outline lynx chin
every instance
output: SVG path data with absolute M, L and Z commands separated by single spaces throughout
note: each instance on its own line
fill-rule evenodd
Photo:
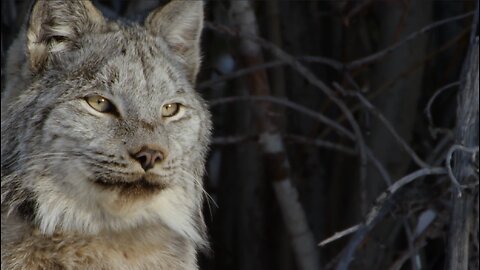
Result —
M 211 119 L 206 104 L 193 88 L 200 64 L 200 38 L 203 25 L 203 1 L 174 0 L 150 13 L 142 24 L 126 24 L 106 19 L 89 0 L 36 0 L 27 22 L 9 51 L 6 66 L 6 83 L 2 98 L 1 129 L 1 269 L 40 269 L 166 269 L 171 270 L 198 269 L 196 256 L 198 251 L 207 247 L 206 230 L 202 214 L 204 165 L 210 139 Z

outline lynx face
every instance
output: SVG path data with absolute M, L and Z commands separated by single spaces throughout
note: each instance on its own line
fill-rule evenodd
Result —
M 203 166 L 208 145 L 211 125 L 206 105 L 193 88 L 199 64 L 199 41 L 203 18 L 202 1 L 174 1 L 163 8 L 152 12 L 143 25 L 124 26 L 105 20 L 89 1 L 39 1 L 34 8 L 26 31 L 23 91 L 2 114 L 2 205 L 12 210 L 28 203 L 34 207 L 33 219 L 44 233 L 51 233 L 57 230 L 77 231 L 90 234 L 108 230 L 117 231 L 160 222 L 181 234 L 197 242 L 202 241 L 203 219 L 201 215 Z

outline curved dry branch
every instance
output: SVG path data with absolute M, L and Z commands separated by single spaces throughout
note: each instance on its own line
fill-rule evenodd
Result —
M 442 167 L 437 167 L 433 168 L 426 168 L 420 169 L 403 177 L 394 183 L 377 198 L 375 206 L 368 213 L 364 222 L 360 226 L 347 246 L 342 252 L 340 261 L 336 269 L 339 270 L 347 270 L 353 258 L 354 252 L 367 234 L 387 213 L 390 208 L 390 201 L 392 197 L 399 189 L 415 180 L 428 175 L 438 175 L 447 174 L 447 170 Z

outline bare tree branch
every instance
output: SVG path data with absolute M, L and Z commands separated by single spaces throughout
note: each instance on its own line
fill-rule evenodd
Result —
M 407 260 L 414 255 L 421 249 L 427 245 L 426 239 L 421 241 L 416 241 L 414 244 L 413 249 L 411 248 L 405 251 L 389 268 L 388 270 L 400 270 L 405 262 Z
M 390 185 L 392 182 L 391 176 L 390 175 L 383 165 L 381 163 L 374 154 L 371 149 L 367 147 L 367 156 L 378 171 L 384 180 L 387 185 Z
M 380 88 L 373 91 L 366 96 L 367 100 L 372 100 L 380 95 L 385 91 L 389 89 L 392 85 L 400 80 L 410 73 L 424 65 L 429 61 L 433 59 L 433 57 L 446 50 L 452 46 L 460 41 L 462 37 L 468 34 L 469 29 L 465 29 L 465 30 L 446 42 L 446 43 L 436 50 L 430 53 L 425 57 L 416 63 L 410 66 L 398 75 L 393 79 L 382 84 Z M 351 107 L 351 111 L 354 112 L 358 111 L 363 105 L 359 103 Z M 346 118 L 343 114 L 342 116 L 338 117 L 337 122 L 341 123 L 345 122 Z M 436 128 L 436 133 L 443 133 L 447 132 L 447 129 Z M 329 128 L 323 131 L 322 137 L 324 137 L 330 132 Z M 348 76 L 350 72 L 346 69 L 344 69 L 344 74 Z
M 342 145 L 319 139 L 312 139 L 305 137 L 297 135 L 291 134 L 287 134 L 283 136 L 284 138 L 285 139 L 295 143 L 309 144 L 324 148 L 333 150 L 341 152 L 345 154 L 351 155 L 355 155 L 356 153 L 355 149 Z
M 352 18 L 357 14 L 359 13 L 371 4 L 372 4 L 373 0 L 364 0 L 363 2 L 359 4 L 353 9 L 343 18 L 344 24 L 348 26 L 350 23 L 351 18 Z
M 356 231 L 360 228 L 361 224 L 357 224 L 339 232 L 337 232 L 333 235 L 325 239 L 317 245 L 321 247 L 322 247 L 330 243 L 339 239 L 343 238 L 343 237 L 355 232 Z
M 475 12 L 469 12 L 464 14 L 463 14 L 438 21 L 424 27 L 418 31 L 412 33 L 405 38 L 394 44 L 380 51 L 368 56 L 351 62 L 346 65 L 347 69 L 353 69 L 376 61 L 382 58 L 401 46 L 414 39 L 419 35 L 427 32 L 438 27 L 451 22 L 464 19 L 473 16 Z
M 217 78 L 202 82 L 198 84 L 197 88 L 201 90 L 202 89 L 208 88 L 213 86 L 218 83 L 247 75 L 254 72 L 264 69 L 267 69 L 287 64 L 285 62 L 277 60 L 278 61 L 274 61 L 260 64 L 246 68 L 244 68 L 228 74 L 225 74 Z
M 365 220 L 358 229 L 349 243 L 346 248 L 342 251 L 342 255 L 339 263 L 336 269 L 339 270 L 346 270 L 353 259 L 354 252 L 366 235 L 385 215 L 389 209 L 388 203 L 392 197 L 400 188 L 421 177 L 429 175 L 437 175 L 446 174 L 447 170 L 442 167 L 436 167 L 434 168 L 426 168 L 420 169 L 403 177 L 394 183 L 384 192 L 377 198 L 376 204 L 368 213 Z
M 247 141 L 258 140 L 258 134 L 252 135 L 250 135 L 246 134 L 248 135 L 244 135 L 224 136 L 217 136 L 213 138 L 212 139 L 212 144 L 215 145 L 228 145 L 242 143 Z
M 380 120 L 395 139 L 412 158 L 418 166 L 424 168 L 430 166 L 424 162 L 401 136 L 397 133 L 395 129 L 392 125 L 375 106 L 362 95 L 360 91 L 353 91 L 348 92 L 341 87 L 337 82 L 333 84 L 341 91 L 346 94 L 351 94 L 358 98 L 361 103 L 374 115 Z
M 427 117 L 427 120 L 429 125 L 429 129 L 431 133 L 433 138 L 436 138 L 437 133 L 439 130 L 434 127 L 433 118 L 431 112 L 431 107 L 436 98 L 442 93 L 447 90 L 453 87 L 461 85 L 460 84 L 459 80 L 448 84 L 442 87 L 435 91 L 435 92 L 429 100 L 424 110 Z
M 310 138 L 294 134 L 282 134 L 282 138 L 288 142 L 292 143 L 301 144 L 307 144 L 311 145 L 341 152 L 348 155 L 355 155 L 356 153 L 355 149 L 350 148 L 350 147 L 327 141 L 318 139 Z M 214 137 L 211 142 L 215 145 L 223 145 L 236 144 L 241 143 L 247 141 L 258 141 L 259 137 L 258 133 L 253 135 L 238 135 L 236 136 Z
M 264 101 L 283 106 L 289 108 L 316 119 L 321 122 L 331 127 L 335 130 L 337 130 L 339 134 L 343 135 L 352 140 L 356 140 L 353 134 L 348 130 L 333 120 L 332 120 L 320 113 L 314 111 L 304 106 L 286 99 L 270 96 L 235 96 L 233 97 L 229 97 L 217 99 L 210 101 L 210 107 L 212 107 L 233 102 L 246 101 L 252 101 L 259 102 Z
M 287 62 L 280 60 L 276 60 L 269 62 L 263 63 L 253 66 L 246 68 L 240 69 L 234 72 L 228 74 L 224 74 L 216 78 L 210 80 L 204 81 L 198 84 L 197 89 L 202 90 L 213 86 L 218 83 L 229 80 L 241 77 L 263 69 L 269 69 L 289 64 Z M 331 59 L 323 57 L 317 56 L 299 56 L 294 58 L 298 60 L 298 61 L 323 64 L 331 67 L 336 70 L 340 71 L 343 70 L 344 66 L 341 62 Z

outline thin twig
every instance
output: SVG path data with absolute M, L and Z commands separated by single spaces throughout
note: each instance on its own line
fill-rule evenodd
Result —
M 438 27 L 451 22 L 464 19 L 472 16 L 476 12 L 470 12 L 441 20 L 440 20 L 424 27 L 421 29 L 412 33 L 405 38 L 394 44 L 380 51 L 370 55 L 351 62 L 346 65 L 347 69 L 353 69 L 364 65 L 369 64 L 382 58 L 390 53 L 399 47 L 414 39 L 419 35 L 427 32 Z
M 339 232 L 337 232 L 333 235 L 325 239 L 321 242 L 317 245 L 321 247 L 322 247 L 330 243 L 350 234 L 355 232 L 356 231 L 360 228 L 361 224 L 358 224 Z
M 329 66 L 334 69 L 339 70 L 344 70 L 345 66 L 344 64 L 336 60 L 324 57 L 318 56 L 301 56 L 299 57 L 294 57 L 299 61 L 305 62 L 316 63 L 321 64 Z
M 243 142 L 255 140 L 256 141 L 259 139 L 258 135 L 250 135 L 246 134 L 248 135 L 225 136 L 220 137 L 218 136 L 212 138 L 212 144 L 215 145 L 226 145 L 242 143 Z
M 355 155 L 356 151 L 350 147 L 327 141 L 318 139 L 310 138 L 294 134 L 282 134 L 283 139 L 288 142 L 293 143 L 308 144 L 324 148 L 341 152 L 345 154 L 351 155 Z M 217 136 L 212 139 L 212 145 L 226 145 L 242 143 L 248 141 L 258 141 L 260 136 L 257 134 L 250 135 L 246 135 L 226 136 Z
M 217 105 L 224 104 L 233 102 L 248 101 L 253 101 L 260 102 L 262 101 L 284 106 L 297 111 L 314 118 L 338 131 L 340 135 L 341 134 L 352 140 L 356 140 L 354 134 L 348 130 L 322 114 L 312 110 L 306 107 L 294 102 L 284 99 L 271 96 L 232 96 L 234 97 L 229 97 L 217 99 L 210 101 L 210 107 L 219 106 Z
M 407 146 L 406 151 L 411 150 L 412 153 L 416 153 L 411 149 L 410 149 L 408 144 L 401 138 L 393 127 L 390 123 L 383 115 L 380 111 L 371 104 L 365 104 L 366 107 L 378 118 L 382 121 L 389 131 L 393 134 L 394 138 L 398 140 L 399 137 L 402 141 L 398 141 L 401 145 L 403 141 L 406 146 Z M 346 76 L 350 83 L 354 85 L 357 90 L 354 94 L 359 95 L 358 98 L 363 99 L 363 103 L 368 102 L 368 100 L 361 95 L 361 90 L 359 86 L 353 78 L 349 72 L 346 72 Z M 410 226 L 407 221 L 403 221 L 403 226 L 406 232 L 408 240 L 409 247 L 412 251 L 413 247 L 413 243 L 412 234 Z M 337 82 L 333 84 L 345 95 L 347 94 L 347 91 L 341 87 Z M 412 269 L 417 270 L 418 268 L 416 264 L 414 259 L 412 259 Z M 386 176 L 382 175 L 383 178 L 387 180 L 387 185 L 391 185 L 391 180 L 385 178 L 390 176 L 388 175 Z M 415 155 L 411 156 L 415 159 Z
M 457 194 L 459 198 L 462 197 L 462 189 L 470 187 L 467 185 L 461 185 L 453 173 L 451 162 L 453 155 L 454 152 L 460 150 L 458 151 L 462 151 L 473 154 L 472 155 L 472 160 L 475 160 L 475 158 L 479 151 L 479 147 L 478 146 L 474 147 L 466 147 L 462 145 L 460 145 L 456 144 L 451 146 L 447 154 L 446 159 L 446 166 L 448 170 L 448 174 L 451 181 L 456 188 L 457 190 Z
M 425 114 L 426 114 L 429 127 L 429 129 L 433 138 L 435 139 L 437 134 L 436 130 L 434 126 L 433 120 L 431 112 L 431 107 L 433 103 L 437 97 L 438 96 L 445 91 L 455 86 L 459 86 L 460 85 L 460 81 L 456 81 L 442 87 L 435 91 L 435 92 L 429 100 L 424 110 Z
M 228 74 L 225 74 L 217 78 L 202 82 L 198 84 L 197 89 L 203 89 L 211 87 L 221 82 L 244 76 L 262 69 L 267 69 L 283 65 L 287 64 L 286 63 L 282 61 L 275 61 L 264 63 L 246 68 L 244 68 Z
M 313 139 L 297 135 L 291 134 L 284 134 L 283 138 L 291 141 L 296 143 L 309 144 L 316 146 L 325 148 L 341 152 L 350 155 L 355 155 L 356 153 L 355 149 L 342 145 L 323 140 L 319 139 Z
M 433 166 L 437 166 L 441 164 L 445 159 L 448 148 L 453 140 L 453 133 L 451 130 L 450 132 L 445 134 L 445 135 L 436 145 L 430 152 L 429 156 L 425 159 L 427 163 L 432 165 Z
M 337 83 L 333 84 L 342 92 L 346 94 L 348 93 L 353 95 L 358 98 L 361 103 L 374 115 L 380 120 L 395 139 L 402 147 L 412 158 L 418 166 L 422 168 L 429 167 L 429 165 L 420 158 L 416 153 L 402 137 L 397 133 L 395 129 L 392 125 L 378 109 L 374 107 L 372 103 L 362 95 L 360 91 L 347 91 L 341 86 Z M 355 84 L 351 76 L 347 76 L 351 82 Z
M 430 53 L 425 57 L 407 68 L 393 79 L 387 82 L 382 84 L 378 89 L 368 94 L 367 98 L 371 101 L 381 94 L 397 81 L 403 78 L 411 72 L 425 64 L 432 59 L 441 52 L 449 48 L 457 42 L 464 36 L 467 34 L 469 29 L 466 29 L 458 35 L 448 41 L 438 49 Z M 351 108 L 352 112 L 356 112 L 361 108 L 361 104 L 356 104 Z M 345 121 L 346 117 L 343 115 L 337 118 L 337 122 L 342 123 Z M 328 128 L 323 132 L 322 137 L 326 136 L 330 131 Z M 443 134 L 446 130 L 437 129 L 437 132 L 442 132 Z M 344 73 L 348 74 L 348 70 L 345 69 Z
M 409 249 L 404 252 L 403 253 L 398 259 L 394 261 L 393 265 L 388 268 L 388 270 L 399 270 L 403 267 L 404 262 L 414 255 L 421 249 L 426 246 L 427 242 L 423 238 L 422 241 L 417 241 L 414 245 L 412 249 Z
M 357 14 L 359 13 L 371 4 L 372 4 L 373 0 L 366 0 L 356 6 L 355 7 L 355 8 L 350 11 L 343 19 L 344 23 L 348 26 L 350 22 L 351 18 L 352 18 Z
M 384 180 L 387 185 L 390 185 L 392 182 L 391 176 L 390 175 L 383 165 L 381 163 L 376 157 L 369 147 L 368 149 L 368 146 L 366 150 L 367 152 L 367 156 L 370 160 L 374 166 L 378 171 Z
M 229 80 L 244 76 L 262 69 L 268 69 L 288 64 L 284 61 L 280 60 L 275 60 L 270 62 L 264 63 L 246 68 L 240 69 L 231 73 L 222 75 L 216 78 L 202 82 L 197 85 L 197 89 L 203 89 L 211 87 L 218 83 Z M 326 65 L 331 67 L 334 69 L 339 71 L 344 69 L 344 64 L 338 61 L 329 58 L 318 56 L 299 56 L 294 58 L 299 61 L 311 63 L 317 63 Z
M 414 238 L 412 230 L 407 220 L 403 220 L 403 226 L 405 230 L 407 237 L 408 242 L 409 256 L 406 258 L 411 258 L 412 270 L 418 270 L 419 267 L 416 262 L 415 257 L 417 257 L 418 256 L 414 245 Z
M 291 134 L 282 135 L 285 140 L 290 140 L 294 143 L 302 143 L 309 144 L 341 152 L 349 155 L 353 155 L 357 152 L 355 150 L 349 147 L 342 145 L 319 139 L 313 139 L 297 135 Z M 213 145 L 225 145 L 241 143 L 252 140 L 257 141 L 260 137 L 257 135 L 236 135 L 238 136 L 215 137 L 211 140 Z M 392 182 L 390 175 L 378 159 L 377 159 L 369 148 L 367 148 L 367 156 L 374 166 L 378 171 L 384 180 L 387 185 L 390 185 Z
M 370 100 L 377 96 L 385 90 L 389 89 L 399 81 L 405 78 L 418 69 L 424 66 L 428 62 L 433 59 L 441 53 L 453 46 L 456 45 L 462 41 L 462 39 L 467 37 L 470 30 L 470 26 L 469 26 L 463 30 L 457 35 L 447 41 L 438 48 L 428 53 L 428 54 L 405 69 L 393 78 L 379 86 L 377 91 L 371 95 Z

